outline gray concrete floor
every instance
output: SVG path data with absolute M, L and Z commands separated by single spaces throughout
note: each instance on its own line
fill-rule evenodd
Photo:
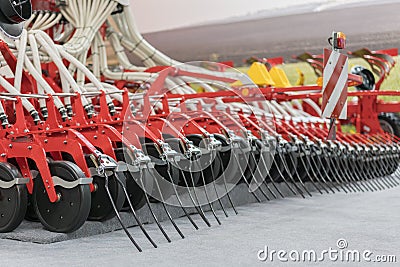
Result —
M 339 193 L 319 195 L 315 193 L 312 198 L 303 199 L 295 197 L 239 207 L 239 215 L 235 216 L 231 209 L 229 218 L 223 218 L 221 227 L 207 214 L 213 225 L 210 229 L 197 217 L 196 220 L 201 229 L 196 232 L 185 218 L 177 219 L 178 224 L 186 236 L 182 241 L 169 223 L 163 223 L 173 240 L 172 244 L 168 244 L 153 224 L 145 226 L 160 245 L 158 249 L 153 249 L 136 227 L 129 229 L 144 249 L 144 253 L 138 253 L 122 231 L 46 245 L 7 240 L 0 240 L 0 266 L 45 266 L 49 265 L 64 266 L 133 266 L 259 266 L 287 266 L 292 264 L 276 262 L 260 262 L 257 258 L 257 252 L 267 245 L 270 249 L 281 250 L 314 250 L 321 251 L 330 247 L 336 248 L 337 239 L 344 238 L 348 241 L 348 249 L 370 250 L 376 255 L 396 255 L 398 263 L 400 260 L 400 187 L 384 191 L 352 194 Z M 348 263 L 326 261 L 315 266 L 347 266 Z M 373 263 L 356 263 L 352 266 L 380 266 Z M 295 266 L 309 266 L 309 263 L 291 263 Z M 218 211 L 219 218 L 223 217 L 222 211 Z M 397 266 L 386 263 L 382 266 Z

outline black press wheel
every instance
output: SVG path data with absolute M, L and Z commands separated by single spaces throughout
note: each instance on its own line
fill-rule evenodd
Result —
M 10 188 L 0 188 L 0 233 L 10 232 L 17 228 L 20 224 L 24 218 L 26 212 L 27 206 L 27 190 L 25 185 L 15 185 Z M 13 166 L 7 163 L 0 163 L 0 179 L 5 182 L 10 182 L 16 178 L 20 178 L 22 177 L 17 169 Z
M 135 173 L 129 171 L 125 171 L 124 170 L 123 175 L 125 177 L 126 183 L 126 189 L 130 200 L 134 209 L 138 210 L 143 207 L 146 203 L 146 198 L 145 193 L 141 187 L 137 182 L 141 178 L 139 172 Z M 120 161 L 126 162 L 126 157 L 125 159 L 124 153 L 122 149 L 116 149 L 115 152 L 117 160 Z M 145 178 L 144 180 L 144 173 L 143 175 L 143 183 L 146 183 L 145 187 L 148 188 L 148 183 L 150 183 L 151 179 L 146 180 Z M 125 208 L 129 208 L 129 204 L 127 200 L 126 199 L 123 207 Z
M 396 136 L 399 137 L 400 137 L 400 117 L 393 113 L 383 113 L 378 116 L 378 117 L 381 127 L 383 131 Z
M 105 187 L 105 177 L 97 176 L 93 176 L 93 183 L 95 184 L 96 190 L 92 194 L 92 201 L 91 208 L 88 220 L 101 221 L 105 221 L 110 219 L 116 216 L 115 211 L 110 200 Z M 117 180 L 116 177 L 117 174 L 114 174 L 108 177 L 108 187 L 113 201 L 118 211 L 122 210 L 125 200 L 125 194 L 123 188 Z M 125 177 L 122 175 L 118 175 L 118 179 L 125 185 Z
M 88 217 L 91 204 L 91 195 L 89 185 L 79 185 L 71 189 L 67 189 L 60 186 L 55 187 L 57 193 L 60 197 L 60 200 L 54 203 L 50 202 L 41 177 L 39 174 L 34 181 L 33 201 L 36 213 L 40 221 L 47 230 L 54 232 L 67 233 L 72 232 L 80 228 L 84 223 Z M 56 176 L 66 181 L 75 181 L 85 176 L 81 169 L 73 163 L 64 161 L 49 162 L 50 171 L 52 176 Z

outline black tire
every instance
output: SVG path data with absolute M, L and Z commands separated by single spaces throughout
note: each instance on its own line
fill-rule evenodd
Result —
M 392 134 L 398 137 L 400 137 L 400 117 L 397 115 L 393 113 L 383 113 L 378 116 L 378 117 L 382 130 L 383 130 L 388 133 Z
M 37 216 L 44 227 L 49 231 L 63 233 L 68 233 L 76 231 L 84 224 L 88 217 L 91 205 L 91 194 L 89 185 L 80 185 L 72 189 L 68 189 L 58 186 L 55 188 L 57 193 L 61 194 L 61 198 L 60 201 L 54 203 L 50 202 L 41 176 L 39 174 L 34 182 L 33 202 Z M 56 176 L 67 181 L 74 181 L 81 178 L 84 178 L 85 176 L 81 169 L 73 163 L 65 161 L 57 161 L 49 163 L 50 172 L 52 176 Z
M 27 189 L 25 185 L 15 185 L 12 187 L 7 189 L 3 188 L 0 188 L 0 233 L 10 232 L 16 229 L 21 223 L 24 218 L 27 208 Z M 8 182 L 18 178 L 22 177 L 16 167 L 10 164 L 6 163 L 0 163 L 0 179 L 3 181 Z
M 134 177 L 140 175 L 139 173 L 133 173 L 129 171 L 124 171 L 123 174 L 125 178 L 126 182 L 126 189 L 130 200 L 134 209 L 138 210 L 143 207 L 146 203 L 146 198 L 145 193 L 141 187 L 136 181 L 140 179 L 140 177 Z M 123 150 L 121 149 L 119 150 L 115 150 L 116 157 L 118 161 L 122 161 L 126 162 Z M 129 209 L 129 205 L 128 200 L 125 200 L 125 202 L 123 208 L 127 210 Z M 147 189 L 147 184 L 146 187 Z

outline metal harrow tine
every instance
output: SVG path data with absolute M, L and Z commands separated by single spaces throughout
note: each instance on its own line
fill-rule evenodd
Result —
M 227 195 L 228 201 L 230 202 L 231 206 L 237 216 L 238 213 L 234 205 L 228 190 L 227 185 L 226 178 L 224 170 L 223 169 L 221 174 L 223 177 L 223 181 L 224 185 Z M 217 155 L 217 156 L 220 162 L 222 162 L 222 159 L 218 152 Z
M 189 185 L 186 180 L 187 179 L 183 179 L 186 187 L 188 191 L 189 197 L 191 200 L 196 210 L 200 216 L 209 228 L 211 225 L 209 221 L 205 215 L 205 214 L 201 206 L 197 204 L 196 203 L 190 191 L 190 189 Z M 183 169 L 182 171 L 180 168 L 180 171 L 183 177 L 184 177 Z
M 107 193 L 108 197 L 113 208 L 117 218 L 124 231 L 132 243 L 137 249 L 139 252 L 143 252 L 141 248 L 134 239 L 123 222 L 114 202 L 110 191 L 109 188 L 109 180 L 108 176 L 105 171 L 104 173 L 105 177 L 105 189 Z
M 335 192 L 330 186 L 329 187 L 327 182 L 318 168 L 315 171 L 314 168 L 315 162 L 312 156 L 310 155 L 306 155 L 306 159 L 307 161 L 310 166 L 311 171 L 316 179 L 318 179 L 318 175 L 319 173 L 319 178 L 320 176 L 323 181 L 323 183 L 317 182 L 321 185 L 325 184 L 323 187 L 328 194 L 330 192 L 325 188 L 325 185 L 330 189 L 333 194 L 335 194 Z M 318 171 L 318 174 L 317 173 Z
M 332 172 L 337 179 L 341 180 L 341 182 L 347 186 L 349 190 L 349 191 L 356 192 L 358 192 L 357 191 L 346 178 L 344 175 L 339 174 L 338 169 L 337 171 L 336 166 L 339 166 L 339 163 L 337 163 L 337 159 L 331 157 L 325 153 L 324 152 L 325 159 L 330 161 L 330 163 L 329 165 L 333 167 L 329 167 L 331 172 Z
M 285 169 L 289 176 L 294 186 L 300 195 L 304 198 L 306 198 L 305 197 L 302 191 L 297 185 L 294 179 L 288 166 L 285 158 L 279 153 L 278 153 Z M 289 185 L 284 177 L 284 175 L 283 174 L 279 168 L 277 170 L 280 175 L 291 192 L 296 195 L 296 194 L 292 188 Z M 289 152 L 289 156 L 293 164 L 294 164 L 294 161 L 291 154 Z M 310 195 L 311 195 L 309 191 L 307 189 L 306 192 Z M 305 187 L 301 180 L 299 178 L 299 180 L 305 188 Z M 295 171 L 297 172 L 296 168 Z
M 379 177 L 383 182 L 383 183 L 387 185 L 388 187 L 393 188 L 397 185 L 394 183 L 389 179 L 388 180 L 386 176 L 383 172 L 382 168 L 379 167 L 377 161 L 373 161 L 375 162 L 370 162 L 370 166 L 372 167 L 373 171 L 379 175 Z
M 376 179 L 372 176 L 368 170 L 370 169 L 368 168 L 364 168 L 364 172 L 362 172 L 362 169 L 358 162 L 356 162 L 356 166 L 358 166 L 359 170 L 361 170 L 360 172 L 365 174 L 366 175 L 368 180 L 375 184 L 375 185 L 378 189 L 379 190 L 383 190 L 385 189 L 383 185 Z M 360 155 L 360 156 L 365 164 L 365 158 L 364 160 L 363 155 Z
M 343 153 L 335 149 L 333 149 L 333 153 L 335 154 L 336 158 L 337 166 L 342 170 L 343 176 L 342 176 L 354 190 L 354 192 L 360 191 L 364 192 L 364 189 L 361 188 L 360 185 L 357 184 L 357 182 L 351 175 L 348 171 L 348 169 L 345 165 L 341 156 L 339 153 Z
M 362 183 L 364 182 L 366 187 L 368 188 L 368 190 L 372 192 L 378 190 L 370 180 L 365 177 L 359 176 L 361 175 L 361 171 L 355 168 L 359 167 L 358 166 L 357 162 L 356 155 L 351 155 L 350 159 L 352 164 L 350 164 L 350 166 L 354 174 L 358 180 Z
M 155 215 L 153 210 L 151 206 L 151 204 L 149 198 L 147 194 L 144 194 L 146 202 L 146 203 L 153 218 L 158 227 L 166 239 L 170 244 L 171 240 L 168 235 L 163 228 Z M 140 169 L 139 168 L 140 176 L 139 180 L 141 183 L 142 188 L 146 188 L 144 187 L 143 178 L 143 171 Z
M 258 189 L 267 200 L 268 201 L 270 201 L 270 199 L 266 193 L 262 190 L 261 186 L 259 186 Z M 256 166 L 256 170 L 254 172 L 258 171 L 257 172 L 260 174 L 260 178 L 262 176 L 261 172 L 258 167 L 259 166 Z M 256 179 L 256 175 L 253 173 L 252 172 L 252 177 L 258 184 L 258 181 Z M 257 162 L 254 155 L 250 152 L 250 155 L 254 161 L 255 162 Z
M 300 176 L 297 170 L 297 168 L 295 168 L 295 174 L 297 178 L 297 179 L 300 183 L 303 188 L 310 197 L 312 197 L 312 195 L 308 189 L 306 187 L 303 181 L 302 181 Z M 293 165 L 295 164 L 293 156 L 290 153 L 289 157 Z M 285 160 L 284 165 L 285 169 L 289 169 L 288 168 L 286 161 Z M 292 176 L 294 175 L 288 174 Z M 289 172 L 288 170 L 287 172 Z M 318 188 L 317 189 L 318 191 Z
M 381 153 L 380 155 L 381 159 L 377 164 L 378 165 L 380 165 L 376 167 L 383 172 L 382 173 L 384 177 L 387 177 L 385 178 L 391 181 L 391 182 L 394 186 L 398 186 L 399 184 L 399 182 L 391 175 L 386 174 L 389 173 L 388 170 L 388 166 L 384 163 L 386 160 L 386 154 Z M 383 171 L 384 170 L 386 170 L 386 172 Z
M 300 152 L 302 151 L 302 148 L 305 155 L 309 165 L 310 165 L 310 170 L 311 168 L 312 175 L 309 173 L 307 169 L 306 168 L 307 175 L 308 175 L 310 179 L 313 183 L 314 185 L 314 181 L 312 177 L 315 177 L 317 179 L 316 175 L 317 176 L 312 167 L 312 165 L 308 158 L 308 156 L 306 152 L 303 148 L 298 145 L 299 146 L 297 146 Z M 329 194 L 329 191 L 321 184 L 323 183 L 317 182 L 325 192 Z M 305 162 L 304 161 L 302 156 L 299 157 L 303 165 L 306 166 Z
M 212 165 L 210 165 L 210 168 L 211 174 L 214 179 L 213 183 L 213 187 L 217 197 L 217 200 L 225 216 L 225 217 L 229 217 L 229 216 L 226 210 L 218 193 L 218 191 L 215 182 L 214 182 L 218 177 L 215 176 L 214 170 Z M 216 150 L 215 156 L 219 155 L 218 154 L 218 152 Z M 205 180 L 204 177 L 203 177 L 203 180 Z M 204 174 L 202 174 L 203 176 L 204 176 Z M 222 163 L 221 164 L 222 166 Z
M 378 171 L 379 176 L 374 179 L 379 180 L 380 180 L 385 187 L 388 188 L 392 188 L 395 186 L 393 185 L 384 179 L 383 175 L 381 175 Z M 370 161 L 367 161 L 367 163 L 369 167 L 370 172 L 372 172 L 371 175 L 372 176 L 374 175 L 372 174 L 377 172 L 375 164 Z
M 186 210 L 183 206 L 183 204 L 179 196 L 177 191 L 176 186 L 172 181 L 171 183 L 174 190 L 175 195 L 179 204 L 185 215 L 197 231 L 199 228 L 197 225 Z M 172 180 L 173 182 L 172 177 L 170 171 L 170 164 L 168 161 L 167 166 L 167 173 L 171 182 Z
M 229 217 L 229 216 L 222 203 L 221 198 L 220 198 L 217 190 L 216 185 L 214 181 L 212 181 L 214 190 L 216 194 L 217 198 L 217 200 L 225 216 L 225 217 Z M 217 176 L 216 178 L 214 172 L 212 165 L 211 167 L 210 165 L 210 169 L 212 177 L 215 177 L 216 180 Z M 204 176 L 203 179 L 205 182 Z
M 327 183 L 324 177 L 325 176 L 326 176 L 333 188 L 340 192 L 340 189 L 334 184 L 332 180 L 327 173 L 325 169 L 325 167 L 322 163 L 321 159 L 319 158 L 322 153 L 316 156 L 316 157 L 319 161 L 319 164 L 323 167 L 321 168 L 324 173 L 323 173 L 318 169 L 317 168 L 318 172 L 325 183 Z M 311 160 L 314 165 L 317 166 L 318 164 L 314 158 L 314 157 L 310 157 Z M 314 152 L 316 153 L 315 150 Z
M 325 157 L 323 158 L 329 162 L 329 163 L 327 166 L 328 170 L 332 175 L 335 181 L 336 181 L 346 194 L 353 190 L 352 189 L 348 187 L 348 186 L 339 174 L 337 173 L 335 168 L 331 168 L 333 160 L 334 159 L 329 158 L 328 154 L 327 156 L 327 150 L 326 152 L 325 148 L 321 148 L 322 154 Z M 318 157 L 319 160 L 321 164 L 323 164 L 322 160 Z M 329 176 L 329 174 L 330 173 L 326 172 L 326 175 Z M 326 171 L 324 167 L 323 169 L 325 171 Z M 346 189 L 347 187 L 347 191 Z
M 218 217 L 210 200 L 208 195 L 207 190 L 204 190 L 206 198 L 207 201 L 211 211 L 218 224 L 221 225 L 221 223 Z M 194 181 L 193 175 L 191 170 L 192 162 L 190 162 L 189 169 L 190 175 L 192 180 L 193 186 L 195 186 Z M 204 184 L 206 183 L 206 181 L 204 177 L 203 172 L 200 171 L 202 179 Z M 196 196 L 197 201 L 199 201 L 197 197 L 197 194 L 195 193 L 195 198 Z M 195 189 L 194 191 L 195 192 Z
M 165 205 L 165 200 L 162 193 L 161 189 L 158 182 L 156 178 L 154 178 L 154 181 L 159 192 L 160 193 L 161 201 L 163 208 L 165 211 L 169 220 L 172 224 L 175 229 L 181 237 L 183 240 L 185 237 L 179 228 L 176 224 L 167 208 L 166 203 Z M 143 185 L 143 182 L 142 183 Z
M 339 167 L 343 170 L 344 176 L 344 178 L 348 181 L 350 185 L 358 191 L 365 192 L 363 188 L 359 185 L 358 186 L 357 182 L 351 175 L 348 171 L 348 169 L 344 164 L 342 157 L 336 151 L 337 161 L 339 163 Z
M 392 165 L 389 161 L 388 157 L 392 158 L 393 160 L 393 155 L 384 154 L 382 164 L 382 168 L 386 169 L 386 172 L 389 173 L 390 173 L 390 169 L 388 168 Z M 395 179 L 397 178 L 398 180 L 400 176 L 397 174 L 397 170 L 391 175 L 389 175 L 389 176 L 393 182 L 397 185 L 399 185 L 400 183 Z M 394 174 L 394 178 L 393 176 Z
M 280 191 L 275 182 L 272 178 L 268 170 L 267 175 L 267 176 L 271 182 L 274 188 L 283 199 L 284 197 L 284 196 L 282 192 Z M 262 161 L 265 168 L 267 169 L 267 165 L 264 158 L 262 156 Z M 264 182 L 268 188 L 268 186 L 266 180 L 264 180 Z M 275 199 L 276 197 L 274 193 Z M 272 192 L 271 189 L 270 191 Z
M 150 236 L 137 216 L 136 212 L 134 209 L 132 204 L 128 193 L 125 186 L 121 180 L 119 179 L 117 175 L 116 174 L 115 178 L 120 185 L 123 189 L 125 195 L 129 205 L 130 211 L 131 211 L 133 216 L 139 227 L 142 231 L 145 236 L 148 240 L 153 246 L 154 248 L 158 248 L 156 244 Z
M 339 159 L 339 163 L 344 170 L 345 175 L 351 183 L 357 190 L 362 192 L 369 191 L 369 188 L 363 183 L 362 182 L 362 177 L 358 175 L 358 172 L 355 172 L 354 175 L 356 177 L 353 177 L 349 169 L 347 162 L 338 154 L 337 154 Z M 350 151 L 346 150 L 346 157 L 349 157 L 349 152 Z M 340 152 L 343 153 L 345 152 Z
M 245 182 L 249 190 L 249 191 L 254 197 L 257 201 L 257 202 L 261 203 L 262 202 L 259 197 L 255 194 L 256 193 L 250 190 L 250 185 L 245 177 L 243 177 L 245 172 L 243 171 L 241 167 L 240 162 L 235 153 L 233 153 L 233 157 L 235 158 L 236 163 L 237 163 L 239 168 L 240 174 L 242 177 L 242 178 Z
M 359 161 L 357 158 L 354 161 L 354 167 L 357 168 L 354 173 L 358 178 L 360 180 L 365 180 L 367 185 L 370 184 L 374 189 L 378 190 L 382 190 L 381 186 L 378 184 L 377 184 L 375 179 L 371 179 L 371 178 L 367 172 L 364 172 L 362 166 L 360 166 Z M 362 156 L 363 155 L 357 154 L 358 158 L 362 158 L 361 159 L 364 163 L 365 161 Z M 364 173 L 367 177 L 362 178 L 361 175 Z

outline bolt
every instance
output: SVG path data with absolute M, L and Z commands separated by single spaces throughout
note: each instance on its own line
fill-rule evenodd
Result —
M 56 202 L 62 201 L 61 200 L 62 196 L 61 193 L 57 193 L 57 201 Z
M 66 140 L 62 143 L 67 144 L 68 142 Z
M 10 143 L 9 148 L 12 148 L 14 146 L 11 144 Z
M 45 139 L 44 142 L 45 143 L 47 144 L 48 143 L 48 139 Z
M 6 157 L 6 155 L 7 154 L 3 153 L 2 152 L 1 157 Z
M 32 146 L 28 146 L 27 149 L 30 150 L 32 149 Z

